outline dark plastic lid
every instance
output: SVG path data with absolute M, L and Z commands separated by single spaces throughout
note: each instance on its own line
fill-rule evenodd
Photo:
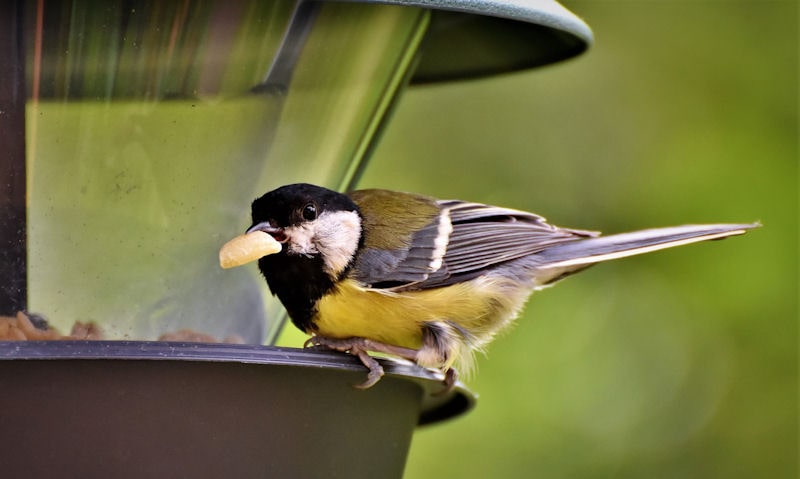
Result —
M 412 365 L 382 360 L 387 375 L 368 391 L 351 387 L 364 381 L 366 370 L 353 356 L 328 352 L 244 345 L 126 341 L 0 341 L 0 411 L 0 446 L 5 452 L 2 463 L 3 477 L 112 477 L 116 478 L 167 477 L 215 478 L 222 477 L 296 477 L 401 478 L 414 428 L 418 424 L 439 421 L 462 413 L 473 405 L 473 396 L 459 386 L 443 395 L 441 377 Z
M 6 342 L 0 341 L 0 360 L 105 360 L 142 361 L 211 362 L 233 364 L 245 364 L 261 367 L 295 370 L 297 377 L 309 371 L 337 370 L 353 377 L 352 384 L 359 384 L 365 379 L 367 371 L 357 358 L 341 353 L 271 346 L 229 344 L 150 341 L 20 341 Z M 443 389 L 442 376 L 407 362 L 388 359 L 379 359 L 387 375 L 381 381 L 396 379 L 416 384 L 423 392 L 418 419 L 418 426 L 438 422 L 463 414 L 475 406 L 475 397 L 459 383 L 452 390 L 442 394 Z

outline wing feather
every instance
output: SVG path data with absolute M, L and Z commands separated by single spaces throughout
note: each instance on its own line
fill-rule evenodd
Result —
M 451 228 L 447 210 L 443 210 L 435 199 L 419 195 L 381 190 L 361 190 L 349 194 L 359 207 L 362 217 L 362 226 L 365 233 L 362 249 L 354 264 L 352 274 L 359 282 L 376 287 L 387 287 L 424 281 L 433 273 L 441 269 L 447 241 Z M 386 216 L 393 218 L 393 224 L 386 223 Z
M 409 244 L 398 251 L 366 249 L 357 263 L 356 278 L 374 288 L 399 290 L 422 289 L 440 287 L 480 275 L 497 265 L 538 252 L 552 245 L 595 236 L 596 233 L 555 227 L 547 223 L 543 217 L 535 214 L 512 209 L 455 200 L 436 201 L 440 213 L 421 230 L 413 235 Z M 373 259 L 379 257 L 392 258 L 390 262 L 382 261 L 376 269 Z

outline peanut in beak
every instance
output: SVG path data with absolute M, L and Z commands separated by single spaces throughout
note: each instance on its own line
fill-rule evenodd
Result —
M 269 234 L 262 231 L 254 231 L 236 237 L 227 242 L 219 251 L 219 261 L 222 268 L 227 269 L 243 265 L 257 260 L 262 257 L 280 252 L 283 246 Z

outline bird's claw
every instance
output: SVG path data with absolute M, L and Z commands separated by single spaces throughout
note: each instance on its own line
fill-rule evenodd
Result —
M 416 363 L 417 355 L 417 350 L 382 343 L 363 338 L 355 337 L 340 339 L 321 336 L 313 336 L 304 341 L 304 347 L 309 348 L 333 350 L 349 354 L 358 357 L 362 364 L 369 370 L 366 381 L 353 386 L 359 389 L 368 389 L 375 385 L 385 374 L 384 369 L 376 359 L 369 355 L 369 351 L 373 351 L 397 356 Z M 443 395 L 449 393 L 454 387 L 458 377 L 457 371 L 451 367 L 443 371 L 444 375 L 443 383 L 445 387 L 434 395 Z
M 372 357 L 366 351 L 360 350 L 356 353 L 363 365 L 369 369 L 367 380 L 360 384 L 355 385 L 353 386 L 359 389 L 369 389 L 379 381 L 384 376 L 384 368 L 378 363 L 376 359 Z
M 359 389 L 368 389 L 375 385 L 383 376 L 385 372 L 383 368 L 376 359 L 370 356 L 368 352 L 368 340 L 361 338 L 357 338 L 337 339 L 318 336 L 312 336 L 304 342 L 304 348 L 322 348 L 347 353 L 357 357 L 368 370 L 367 380 L 359 384 L 353 386 Z
M 452 391 L 457 381 L 458 377 L 457 370 L 451 367 L 444 371 L 444 378 L 443 380 L 444 388 L 438 392 L 434 393 L 434 396 L 442 396 Z

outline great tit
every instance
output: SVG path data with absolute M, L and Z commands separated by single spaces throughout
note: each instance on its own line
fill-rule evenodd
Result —
M 272 294 L 278 296 L 295 326 L 311 336 L 306 345 L 330 348 L 358 356 L 370 372 L 362 388 L 370 387 L 380 379 L 384 370 L 368 352 L 388 353 L 443 372 L 448 387 L 456 381 L 455 368 L 469 369 L 474 352 L 480 350 L 513 321 L 532 292 L 599 262 L 696 242 L 741 234 L 759 224 L 728 224 L 694 225 L 645 230 L 602 237 L 596 232 L 556 227 L 534 213 L 458 200 L 440 200 L 421 195 L 377 189 L 360 190 L 345 194 L 310 184 L 290 184 L 269 192 L 252 202 L 252 224 L 245 235 L 271 235 L 276 247 L 254 256 Z

